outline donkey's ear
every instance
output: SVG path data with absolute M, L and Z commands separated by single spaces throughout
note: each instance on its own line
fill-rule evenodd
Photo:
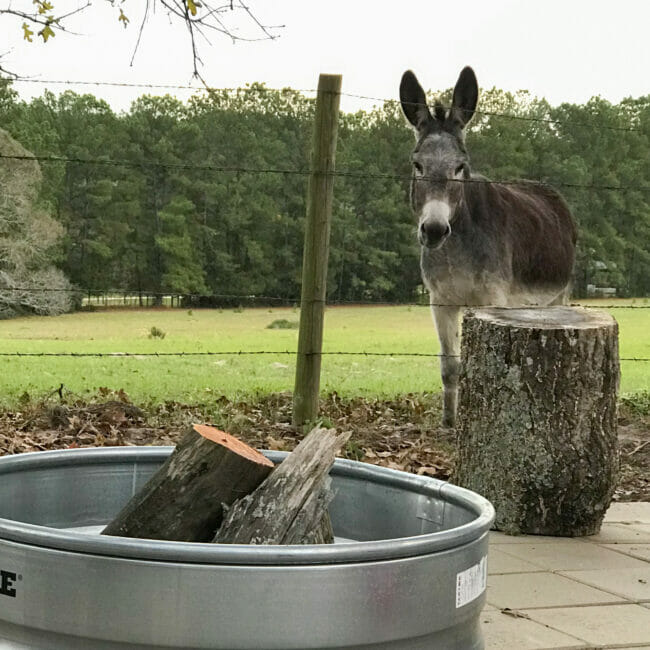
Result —
M 425 93 L 413 72 L 409 70 L 403 74 L 400 85 L 400 97 L 402 109 L 409 122 L 419 131 L 429 122 L 433 120 L 430 112 L 427 106 Z
M 452 107 L 450 113 L 449 118 L 459 124 L 463 129 L 471 119 L 474 113 L 478 99 L 478 83 L 474 72 L 472 68 L 467 65 L 461 72 L 453 92 Z

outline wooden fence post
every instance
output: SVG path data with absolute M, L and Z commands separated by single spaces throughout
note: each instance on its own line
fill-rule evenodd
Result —
M 333 192 L 335 160 L 341 85 L 342 79 L 340 75 L 329 75 L 321 74 L 319 78 L 312 146 L 311 171 L 309 178 L 303 259 L 300 323 L 292 422 L 295 427 L 316 419 L 318 409 L 323 328 Z

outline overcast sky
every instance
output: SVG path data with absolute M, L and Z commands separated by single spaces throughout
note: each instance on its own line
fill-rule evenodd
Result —
M 401 73 L 412 67 L 425 88 L 442 89 L 453 85 L 462 66 L 472 64 L 482 87 L 496 86 L 508 90 L 526 89 L 556 104 L 565 101 L 582 103 L 597 94 L 615 103 L 624 97 L 650 94 L 650 0 L 459 0 L 384 1 L 380 0 L 248 0 L 248 4 L 258 19 L 269 25 L 284 25 L 277 40 L 248 43 L 231 41 L 215 35 L 211 45 L 201 44 L 204 65 L 200 71 L 208 85 L 231 88 L 260 80 L 271 87 L 315 88 L 319 72 L 343 74 L 343 92 L 381 98 L 396 98 Z M 21 22 L 0 17 L 0 53 L 9 52 L 2 60 L 3 66 L 26 76 L 49 79 L 171 84 L 193 84 L 189 39 L 181 26 L 170 27 L 167 17 L 160 13 L 149 22 L 134 62 L 130 64 L 144 0 L 129 0 L 123 6 L 132 23 L 124 30 L 117 21 L 118 12 L 105 1 L 95 0 L 93 6 L 67 25 L 83 35 L 59 34 L 45 45 L 35 37 L 32 45 L 22 40 Z M 127 109 L 131 100 L 143 92 L 169 92 L 185 99 L 190 92 L 72 86 L 74 90 L 104 97 L 117 109 Z M 16 87 L 25 99 L 42 92 L 43 84 L 16 83 Z M 342 109 L 370 108 L 374 102 L 343 97 Z M 244 36 L 258 36 L 253 24 L 233 17 Z M 83 4 L 77 0 L 51 0 L 59 11 Z M 13 0 L 12 7 L 31 7 L 31 0 Z M 0 0 L 0 7 L 6 7 L 9 0 Z M 62 86 L 49 86 L 58 93 Z

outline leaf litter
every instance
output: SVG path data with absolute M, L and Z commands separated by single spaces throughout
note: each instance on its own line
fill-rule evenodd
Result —
M 19 408 L 0 412 L 0 455 L 37 451 L 86 447 L 154 445 L 175 445 L 189 425 L 199 422 L 212 424 L 231 433 L 257 448 L 286 451 L 292 450 L 303 437 L 303 432 L 291 426 L 292 397 L 288 392 L 262 396 L 253 401 L 230 400 L 222 396 L 200 405 L 189 405 L 171 401 L 160 404 L 134 405 L 125 392 L 101 388 L 93 400 L 88 400 L 58 390 L 56 396 L 34 402 L 27 395 Z M 350 459 L 446 480 L 452 476 L 455 456 L 455 433 L 440 426 L 441 411 L 440 396 L 436 394 L 407 395 L 391 400 L 364 398 L 343 399 L 334 392 L 321 400 L 320 425 L 353 432 L 341 455 Z M 650 501 L 650 415 L 627 409 L 623 403 L 619 417 L 621 456 L 621 476 L 614 499 L 623 501 Z

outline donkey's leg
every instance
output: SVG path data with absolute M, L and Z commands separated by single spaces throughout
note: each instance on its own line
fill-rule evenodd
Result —
M 441 349 L 441 355 L 440 359 L 443 388 L 443 425 L 451 428 L 455 425 L 459 378 L 460 372 L 460 307 L 442 307 L 432 306 L 433 317 L 435 322 Z

